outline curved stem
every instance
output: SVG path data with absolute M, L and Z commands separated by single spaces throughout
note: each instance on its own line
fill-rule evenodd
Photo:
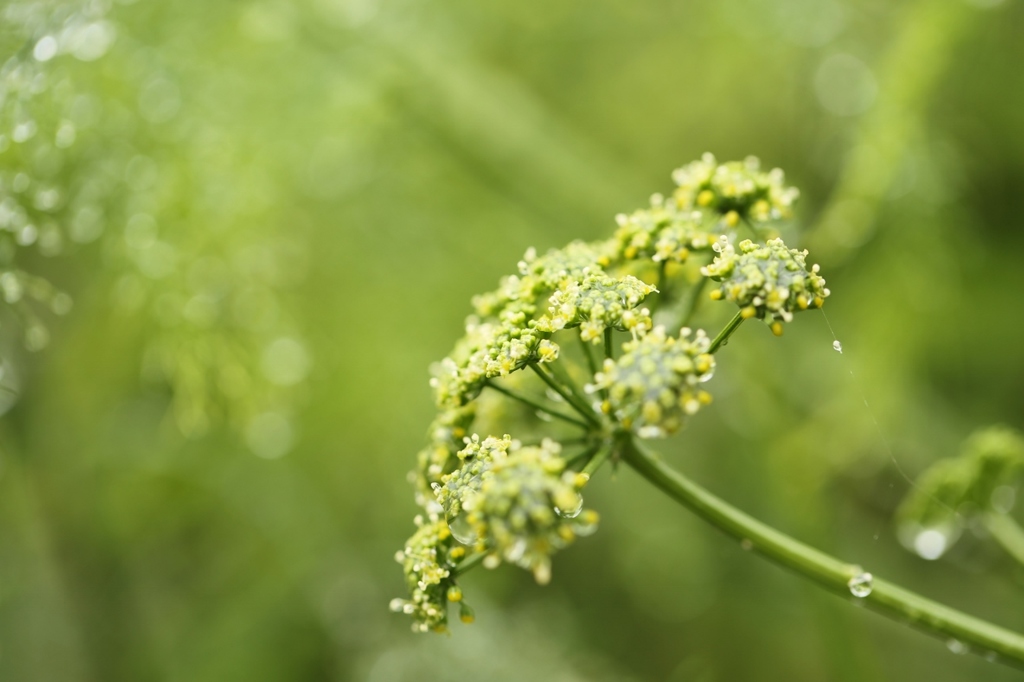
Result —
M 660 308 L 663 304 L 669 300 L 669 292 L 666 291 L 667 287 L 666 277 L 667 267 L 667 260 L 661 260 L 658 266 L 658 272 L 656 289 L 661 294 L 657 300 L 656 307 Z
M 538 363 L 530 363 L 528 366 L 555 392 L 559 395 L 572 407 L 593 426 L 599 426 L 600 423 L 594 413 L 586 405 L 582 405 L 577 402 L 571 392 L 564 388 L 546 371 Z
M 613 448 L 612 448 L 610 443 L 604 445 L 593 457 L 592 456 L 580 472 L 588 476 L 592 476 L 603 464 L 609 457 L 612 453 Z
M 807 545 L 753 518 L 710 493 L 648 452 L 634 439 L 624 442 L 624 457 L 635 470 L 667 494 L 727 534 L 741 541 L 744 546 L 850 600 L 860 602 L 889 617 L 944 639 L 954 639 L 977 654 L 996 655 L 1001 662 L 1024 669 L 1024 636 L 971 616 L 864 573 L 859 566 L 846 563 Z M 856 577 L 861 578 L 866 589 L 854 595 L 851 585 Z
M 578 335 L 577 337 L 581 345 L 581 349 L 592 377 L 597 374 L 599 370 L 589 342 L 584 340 L 582 336 Z
M 591 399 L 582 392 L 567 370 L 567 368 L 562 366 L 563 359 L 549 364 L 548 365 L 549 371 L 554 378 L 559 382 L 561 386 L 573 396 L 576 404 L 585 407 L 589 406 Z
M 465 573 L 481 563 L 488 553 L 486 552 L 477 552 L 463 559 L 453 570 L 453 575 L 457 577 Z
M 527 396 L 522 395 L 500 386 L 498 384 L 488 381 L 485 386 L 497 391 L 538 411 L 585 429 L 591 429 L 589 424 L 570 415 L 565 414 Z
M 594 456 L 603 445 L 600 443 L 596 443 L 587 448 L 581 453 L 573 457 L 566 462 L 566 469 L 573 470 L 578 470 L 580 464 L 583 464 L 584 466 L 592 460 Z
M 697 309 L 701 296 L 709 279 L 710 278 L 702 276 L 699 281 L 692 286 L 686 298 L 684 299 L 685 303 L 679 323 L 680 326 L 687 326 L 690 322 Z
M 983 523 L 986 529 L 1004 550 L 1020 563 L 1024 565 L 1024 531 L 1009 515 L 993 512 L 989 512 L 982 517 Z
M 723 345 L 727 342 L 729 338 L 746 318 L 744 318 L 740 310 L 726 325 L 712 341 L 708 352 L 713 354 Z
M 582 351 L 586 359 L 588 368 L 591 374 L 591 381 L 595 377 L 599 370 L 596 359 L 595 358 L 590 343 L 582 339 L 582 336 L 578 336 L 582 347 Z M 600 393 L 601 397 L 606 400 L 608 397 L 608 392 L 606 388 L 601 388 Z

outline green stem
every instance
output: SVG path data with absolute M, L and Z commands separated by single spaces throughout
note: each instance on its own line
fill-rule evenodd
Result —
M 576 404 L 587 408 L 591 402 L 590 398 L 580 391 L 576 383 L 569 374 L 567 370 L 561 366 L 560 362 L 549 363 L 551 373 L 557 381 L 561 382 L 562 387 L 570 393 L 575 398 Z
M 600 426 L 600 422 L 591 410 L 585 406 L 577 403 L 573 395 L 559 384 L 555 379 L 536 363 L 530 363 L 528 366 L 552 389 L 561 397 L 593 426 Z
M 581 471 L 588 476 L 592 476 L 603 464 L 608 459 L 611 454 L 613 449 L 609 444 L 605 444 L 587 463 Z
M 698 307 L 701 294 L 710 278 L 702 276 L 699 281 L 692 286 L 684 300 L 684 305 L 679 322 L 679 327 L 687 326 L 690 322 Z
M 604 353 L 606 359 L 614 360 L 614 354 L 612 336 L 612 329 L 609 327 L 604 330 Z
M 833 592 L 865 605 L 899 622 L 903 622 L 937 637 L 956 640 L 976 653 L 997 655 L 999 661 L 1024 669 L 1024 636 L 971 616 L 864 573 L 859 566 L 848 564 L 794 539 L 740 511 L 704 489 L 648 452 L 633 439 L 624 442 L 623 456 L 635 470 L 657 487 L 701 517 L 754 551 Z M 869 576 L 865 596 L 853 596 L 850 584 L 855 576 Z
M 457 577 L 470 570 L 482 562 L 488 553 L 486 552 L 477 552 L 465 558 L 457 565 L 453 571 L 453 575 Z
M 565 414 L 529 397 L 514 392 L 500 386 L 495 383 L 489 381 L 484 385 L 495 390 L 538 411 L 585 429 L 590 429 L 591 425 L 570 415 Z
M 585 358 L 592 377 L 597 374 L 599 369 L 593 354 L 590 343 L 587 341 L 583 340 L 582 336 L 578 336 L 578 338 L 582 347 L 582 351 Z
M 742 221 L 745 225 L 750 231 L 755 240 L 762 241 L 762 237 L 760 232 L 751 220 L 746 216 L 742 216 Z
M 984 526 L 1000 546 L 1017 561 L 1024 565 L 1024 530 L 1008 515 L 993 512 L 989 512 L 982 517 Z
M 573 457 L 566 462 L 566 468 L 572 470 L 577 470 L 578 465 L 584 462 L 589 462 L 597 451 L 602 447 L 602 443 L 596 443 L 581 453 Z
M 710 279 L 702 275 L 697 282 L 693 283 L 684 295 L 672 301 L 672 305 L 664 309 L 659 310 L 658 318 L 655 324 L 660 324 L 670 331 L 674 331 L 689 324 L 697 310 L 701 299 L 701 295 Z M 714 253 L 711 258 L 705 261 L 705 265 L 713 260 Z
M 587 362 L 588 367 L 591 373 L 592 380 L 597 374 L 599 370 L 590 342 L 584 340 L 581 335 L 578 337 L 582 346 L 582 350 Z M 602 388 L 599 392 L 603 400 L 608 400 L 608 388 Z
M 726 325 L 712 341 L 708 352 L 713 354 L 723 345 L 726 343 L 729 338 L 746 318 L 742 317 L 742 311 L 739 311 Z

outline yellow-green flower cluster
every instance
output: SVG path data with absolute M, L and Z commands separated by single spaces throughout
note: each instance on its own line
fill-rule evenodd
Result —
M 448 602 L 461 602 L 462 594 L 455 581 L 454 572 L 458 561 L 465 556 L 465 549 L 453 541 L 447 525 L 444 520 L 433 519 L 425 521 L 421 516 L 416 518 L 418 529 L 394 558 L 402 565 L 410 597 L 406 599 L 396 598 L 389 603 L 392 611 L 408 614 L 414 619 L 412 627 L 415 632 L 443 632 L 447 631 Z M 464 605 L 460 605 L 464 621 L 472 621 L 472 612 Z
M 536 303 L 567 281 L 578 280 L 590 273 L 601 273 L 601 263 L 610 263 L 615 250 L 606 243 L 574 241 L 561 249 L 554 249 L 541 256 L 531 247 L 518 264 L 519 274 L 503 278 L 497 290 L 474 297 L 473 304 L 477 314 L 482 317 L 496 316 L 512 302 Z
M 473 302 L 477 315 L 467 319 L 466 333 L 449 356 L 436 365 L 431 383 L 437 403 L 442 408 L 458 407 L 474 400 L 488 379 L 505 376 L 530 364 L 551 362 L 557 359 L 560 347 L 548 337 L 561 329 L 579 327 L 585 339 L 597 339 L 606 328 L 641 331 L 650 327 L 649 312 L 633 310 L 645 297 L 656 289 L 631 276 L 613 277 L 604 272 L 600 263 L 610 263 L 615 249 L 607 243 L 586 243 L 577 241 L 539 257 L 532 248 L 519 264 L 520 274 L 504 278 L 496 291 L 476 297 Z M 549 297 L 549 313 L 535 320 L 541 297 Z
M 616 360 L 608 359 L 595 378 L 594 388 L 606 390 L 608 396 L 605 409 L 612 412 L 621 424 L 643 438 L 663 437 L 680 429 L 686 419 L 712 400 L 710 395 L 699 386 L 711 378 L 715 367 L 714 357 L 709 353 L 710 340 L 701 329 L 694 333 L 685 327 L 678 338 L 668 336 L 661 325 L 643 337 L 624 344 L 622 356 Z
M 728 224 L 735 225 L 741 218 L 756 222 L 789 218 L 792 213 L 792 207 L 799 195 L 798 189 L 785 186 L 783 172 L 776 168 L 766 173 L 761 170 L 759 160 L 755 157 L 749 157 L 743 161 L 720 163 L 708 152 L 702 158 L 674 171 L 673 178 L 678 187 L 673 196 L 681 209 L 709 209 L 721 215 Z
M 676 431 L 712 398 L 702 387 L 716 367 L 707 334 L 683 328 L 677 338 L 654 326 L 647 298 L 665 282 L 666 292 L 692 278 L 694 268 L 678 268 L 696 251 L 718 252 L 700 274 L 721 283 L 711 296 L 737 302 L 746 317 L 766 317 L 778 334 L 795 310 L 820 306 L 828 293 L 817 267 L 806 268 L 805 253 L 787 249 L 780 240 L 732 245 L 740 220 L 756 223 L 787 217 L 798 192 L 784 186 L 781 171 L 761 172 L 756 159 L 720 164 L 708 154 L 702 160 L 675 171 L 677 190 L 670 196 L 653 195 L 649 208 L 616 217 L 618 228 L 609 240 L 590 242 L 577 241 L 542 255 L 530 248 L 518 264 L 517 273 L 502 279 L 496 290 L 473 298 L 474 311 L 452 353 L 433 368 L 432 384 L 440 411 L 411 478 L 416 487 L 416 498 L 427 518 L 399 557 L 405 568 L 412 598 L 393 602 L 395 608 L 415 616 L 417 630 L 445 629 L 447 601 L 461 601 L 461 592 L 453 581 L 454 563 L 470 551 L 488 567 L 507 562 L 529 569 L 541 584 L 550 580 L 552 553 L 596 527 L 597 514 L 583 510 L 579 492 L 588 476 L 610 453 L 591 449 L 601 442 L 611 448 L 614 434 L 627 429 L 640 438 L 663 437 Z M 546 429 L 545 420 L 558 420 L 562 429 L 585 429 L 569 470 L 558 443 L 545 438 L 540 445 L 523 446 L 509 437 L 466 437 L 473 427 L 489 431 L 521 412 L 540 417 L 522 424 L 524 429 Z M 610 330 L 631 332 L 617 359 L 607 359 L 599 372 L 589 344 L 612 338 Z M 671 320 L 687 297 L 663 295 L 653 300 Z M 559 334 L 577 330 L 584 348 L 570 348 L 560 360 Z M 535 366 L 538 375 L 497 380 L 530 365 L 556 363 L 549 369 Z M 590 405 L 585 392 L 601 393 L 600 405 Z M 495 390 L 481 402 L 478 396 L 487 385 Z M 583 362 L 566 368 L 575 351 Z M 502 410 L 510 399 L 520 410 Z
M 587 476 L 566 472 L 558 443 L 546 439 L 540 446 L 521 446 L 507 435 L 502 438 L 489 437 L 481 441 L 477 435 L 468 440 L 466 447 L 459 454 L 463 466 L 443 478 L 443 483 L 437 487 L 437 496 L 456 540 L 488 554 L 486 565 L 495 566 L 503 560 L 531 570 L 539 583 L 548 583 L 551 572 L 550 556 L 553 552 L 569 543 L 577 536 L 589 534 L 596 527 L 597 515 L 592 511 L 582 511 L 582 500 L 578 491 L 586 482 Z
M 602 274 L 586 274 L 581 280 L 565 280 L 550 298 L 549 314 L 537 321 L 537 329 L 547 332 L 555 332 L 563 329 L 579 327 L 582 340 L 596 342 L 601 339 L 605 329 L 609 328 L 639 333 L 651 328 L 650 312 L 646 309 L 635 309 L 646 297 L 657 289 L 632 276 L 612 277 Z
M 533 362 L 550 362 L 557 358 L 559 350 L 557 345 L 546 338 L 547 334 L 536 329 L 530 321 L 535 308 L 532 304 L 517 300 L 508 304 L 499 314 L 496 321 L 482 322 L 476 317 L 469 318 L 466 327 L 466 335 L 457 346 L 453 354 L 438 364 L 431 382 L 439 407 L 449 408 L 463 405 L 476 397 L 488 379 L 507 375 Z
M 681 209 L 674 199 L 667 200 L 660 194 L 652 195 L 650 208 L 616 216 L 618 226 L 613 239 L 617 260 L 649 259 L 655 262 L 685 262 L 692 251 L 708 250 L 717 238 L 714 225 L 707 225 L 704 213 L 689 208 Z
M 966 440 L 960 456 L 939 461 L 918 478 L 914 487 L 902 504 L 897 515 L 901 523 L 918 525 L 923 528 L 956 525 L 958 521 L 955 516 L 982 513 L 992 510 L 1002 513 L 1009 512 L 1014 498 L 1013 487 L 1024 470 L 1024 437 L 1014 430 L 1006 427 L 991 427 L 976 433 Z
M 588 243 L 576 240 L 561 249 L 554 249 L 539 257 L 533 249 L 528 250 L 518 265 L 523 281 L 527 284 L 532 295 L 537 296 L 560 286 L 564 281 L 581 278 L 589 273 L 596 273 L 609 264 L 615 252 L 614 247 L 611 243 L 602 241 Z
M 450 472 L 458 461 L 457 454 L 464 446 L 465 438 L 476 414 L 476 403 L 470 405 L 442 410 L 435 419 L 429 430 L 429 443 L 417 454 L 417 469 L 410 473 L 417 489 L 417 502 L 429 512 L 437 512 L 431 484 L 439 482 L 443 474 Z
M 732 244 L 724 239 L 715 246 L 719 254 L 712 263 L 702 269 L 702 274 L 722 284 L 710 293 L 712 298 L 732 301 L 740 307 L 744 317 L 757 317 L 770 323 L 775 334 L 782 334 L 781 322 L 790 322 L 794 312 L 822 306 L 829 292 L 816 264 L 807 269 L 806 260 L 807 252 L 787 248 L 781 239 L 769 240 L 764 246 L 748 240 L 740 241 L 738 253 Z

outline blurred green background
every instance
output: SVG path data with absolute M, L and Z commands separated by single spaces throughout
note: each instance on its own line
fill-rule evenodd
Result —
M 543 249 L 611 234 L 614 214 L 645 205 L 650 192 L 670 190 L 669 171 L 709 150 L 723 160 L 755 154 L 803 190 L 797 221 L 833 292 L 826 313 L 846 352 L 834 353 L 829 326 L 819 313 L 802 314 L 781 340 L 759 325 L 744 326 L 720 359 L 713 406 L 661 449 L 672 462 L 737 506 L 833 554 L 975 615 L 1024 631 L 1024 571 L 983 538 L 967 537 L 938 562 L 925 561 L 900 546 L 891 518 L 912 477 L 939 458 L 953 455 L 968 432 L 995 421 L 1024 428 L 1021 188 L 1024 184 L 1024 6 L 1012 0 L 716 0 L 670 1 L 265 0 L 4 2 L 0 208 L 26 204 L 23 218 L 8 220 L 7 266 L 44 276 L 76 301 L 65 317 L 9 306 L 0 325 L 5 357 L 0 432 L 0 679 L 5 681 L 454 680 L 1011 680 L 1020 676 L 846 603 L 747 553 L 624 470 L 598 476 L 586 501 L 603 516 L 600 532 L 559 554 L 547 588 L 516 568 L 474 572 L 464 583 L 479 619 L 448 637 L 416 635 L 386 604 L 405 589 L 393 555 L 411 532 L 415 507 L 406 477 L 433 413 L 426 367 L 449 352 L 474 294 L 492 288 L 530 245 Z

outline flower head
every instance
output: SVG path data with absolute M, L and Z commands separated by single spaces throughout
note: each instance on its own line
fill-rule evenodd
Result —
M 442 520 L 433 519 L 426 521 L 417 516 L 418 529 L 395 558 L 402 565 L 410 597 L 406 599 L 396 598 L 389 603 L 392 610 L 410 615 L 414 619 L 413 630 L 419 632 L 434 631 L 445 632 L 447 624 L 449 595 L 462 597 L 455 584 L 454 573 L 458 560 L 465 554 L 465 550 L 453 542 L 447 524 Z
M 773 239 L 762 245 L 746 240 L 740 242 L 738 251 L 726 239 L 715 246 L 719 253 L 712 263 L 702 269 L 703 274 L 720 283 L 720 287 L 712 292 L 712 298 L 730 300 L 742 309 L 745 317 L 757 317 L 773 323 L 790 322 L 795 311 L 822 306 L 825 298 L 830 294 L 816 264 L 808 268 L 805 261 L 807 252 L 787 248 L 781 239 Z M 777 334 L 781 334 L 781 325 L 777 324 L 772 328 Z
M 749 157 L 743 161 L 729 162 L 720 164 L 712 154 L 706 153 L 700 159 L 674 171 L 673 178 L 678 186 L 674 196 L 680 207 L 712 210 L 721 215 L 725 221 L 734 225 L 742 218 L 755 222 L 762 222 L 790 217 L 793 205 L 800 194 L 797 189 L 784 186 L 784 173 L 779 169 L 763 172 L 757 157 Z
M 641 338 L 624 344 L 622 356 L 616 360 L 606 360 L 602 371 L 596 376 L 595 387 L 608 391 L 608 406 L 622 424 L 643 438 L 662 437 L 678 430 L 684 424 L 686 417 L 693 415 L 711 399 L 709 394 L 700 388 L 700 384 L 711 378 L 715 364 L 713 356 L 708 353 L 710 342 L 704 331 L 699 330 L 694 334 L 688 329 L 682 329 L 679 338 L 669 337 L 660 325 Z
M 450 408 L 464 405 L 476 397 L 488 379 L 507 375 L 524 367 L 531 362 L 550 362 L 558 357 L 558 346 L 545 338 L 549 335 L 535 328 L 531 320 L 535 307 L 531 304 L 520 300 L 508 304 L 500 313 L 496 320 L 484 322 L 472 316 L 466 322 L 466 334 L 451 354 L 435 367 L 431 382 L 439 408 Z
M 620 214 L 615 218 L 618 226 L 613 239 L 617 256 L 616 260 L 629 261 L 640 259 L 648 259 L 654 262 L 685 262 L 693 251 L 709 250 L 719 232 L 716 226 L 707 220 L 708 214 L 689 208 L 683 208 L 672 198 L 666 200 L 660 193 L 651 197 L 651 207 L 628 214 Z
M 645 297 L 658 289 L 630 275 L 618 278 L 602 274 L 586 274 L 581 280 L 566 280 L 550 298 L 549 314 L 538 321 L 537 328 L 542 331 L 553 332 L 569 328 L 580 327 L 583 341 L 598 341 L 606 328 L 628 331 L 644 331 L 651 326 L 650 313 L 645 309 L 635 310 Z
M 472 436 L 459 454 L 462 466 L 444 478 L 437 490 L 437 498 L 445 514 L 454 538 L 478 551 L 489 552 L 489 564 L 494 565 L 504 560 L 532 571 L 538 582 L 545 583 L 550 579 L 550 555 L 573 540 L 576 536 L 591 533 L 596 523 L 596 513 L 582 510 L 582 500 L 577 489 L 587 481 L 571 473 L 565 474 L 565 462 L 559 456 L 561 447 L 549 439 L 539 446 L 521 446 L 507 435 L 502 438 Z

